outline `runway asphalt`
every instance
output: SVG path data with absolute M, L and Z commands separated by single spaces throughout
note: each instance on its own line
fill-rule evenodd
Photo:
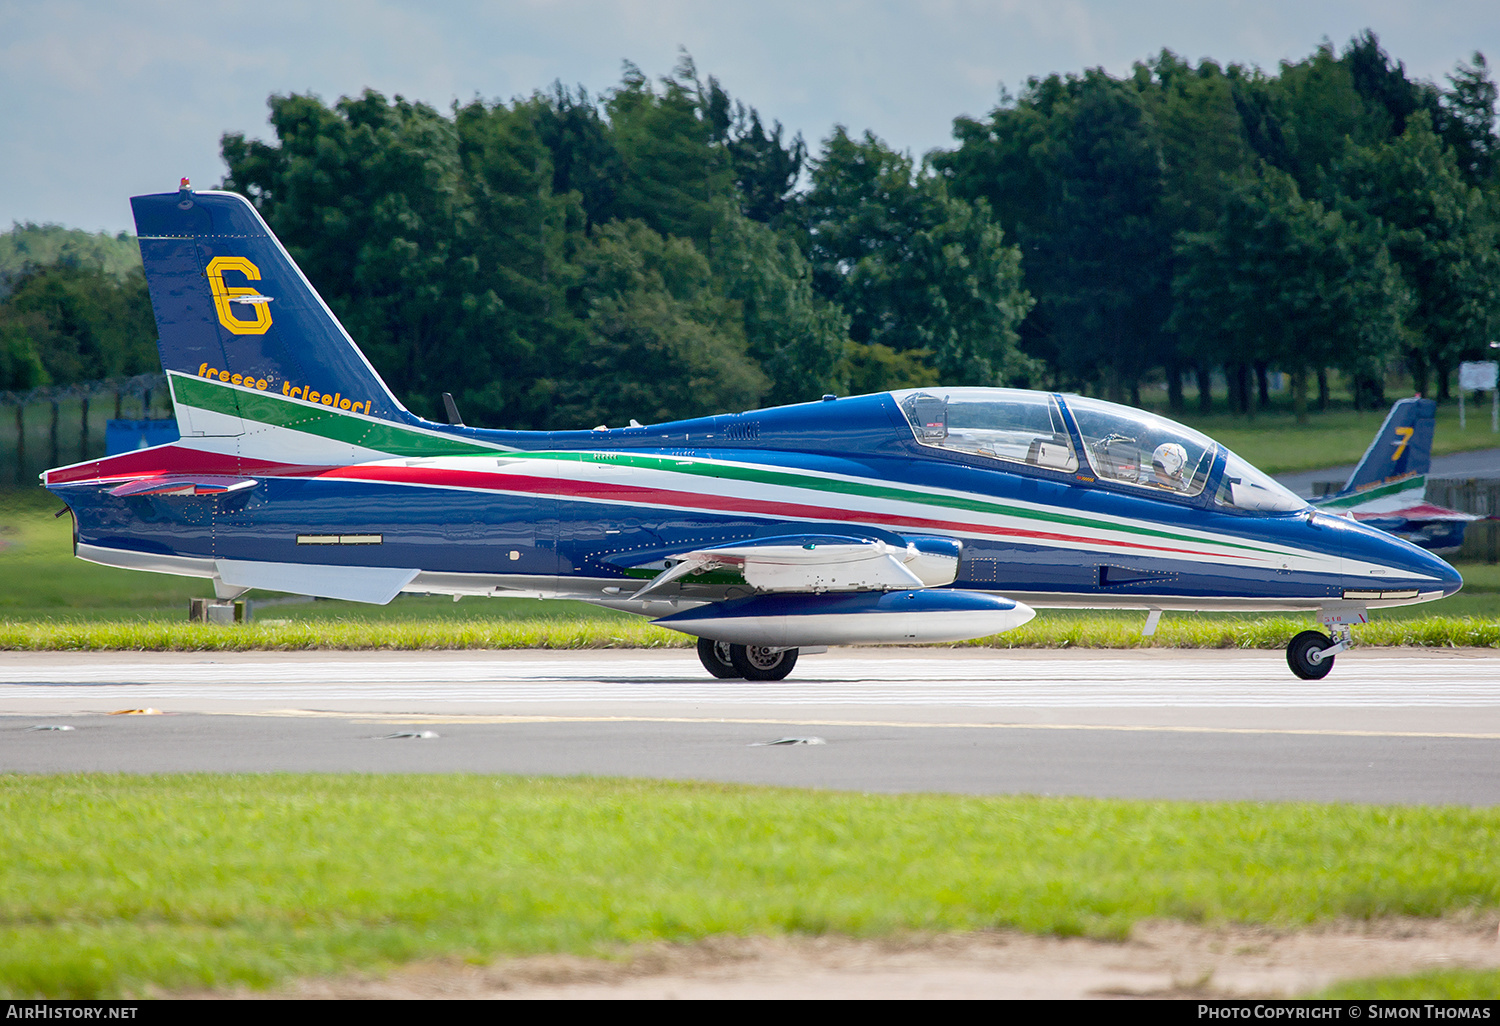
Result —
M 773 684 L 710 680 L 689 652 L 312 653 L 178 654 L 9 653 L 0 658 L 0 771 L 39 772 L 460 772 L 651 777 L 877 791 L 1500 805 L 1500 657 L 1488 653 L 1357 650 L 1342 656 L 1321 683 L 1293 679 L 1279 652 L 1076 652 L 838 649 L 802 661 L 790 680 Z

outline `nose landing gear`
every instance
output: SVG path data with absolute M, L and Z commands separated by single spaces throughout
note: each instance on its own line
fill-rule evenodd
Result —
M 1310 630 L 1299 633 L 1288 644 L 1286 654 L 1289 667 L 1298 678 L 1305 680 L 1317 680 L 1326 677 L 1332 668 L 1335 656 L 1349 648 L 1353 644 L 1348 623 L 1329 624 L 1332 637 L 1315 630 Z
M 1292 672 L 1299 678 L 1305 680 L 1315 680 L 1324 678 L 1332 668 L 1333 657 L 1325 654 L 1334 644 L 1329 637 L 1316 630 L 1308 630 L 1300 633 L 1291 640 L 1286 651 L 1287 661 Z

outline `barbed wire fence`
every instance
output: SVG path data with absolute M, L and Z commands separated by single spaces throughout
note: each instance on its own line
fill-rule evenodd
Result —
M 13 391 L 0 391 L 0 487 L 33 487 L 40 470 L 104 455 L 105 438 L 100 419 L 156 419 L 172 415 L 165 374 L 146 374 Z

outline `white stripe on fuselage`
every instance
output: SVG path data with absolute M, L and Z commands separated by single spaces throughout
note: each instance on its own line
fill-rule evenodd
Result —
M 670 458 L 680 465 L 737 467 L 807 479 L 807 485 L 785 485 L 699 475 L 611 462 L 607 451 L 602 460 L 533 458 L 521 453 L 497 458 L 462 456 L 378 461 L 374 467 L 415 466 L 495 476 L 517 473 L 574 484 L 596 484 L 707 496 L 745 503 L 760 502 L 830 508 L 830 515 L 765 514 L 746 508 L 745 516 L 776 516 L 789 522 L 815 523 L 848 518 L 838 514 L 853 512 L 852 524 L 880 526 L 898 533 L 922 532 L 961 538 L 980 537 L 1059 550 L 1091 550 L 1103 558 L 1172 559 L 1201 564 L 1318 573 L 1392 577 L 1420 582 L 1436 580 L 1430 576 L 1316 550 L 1259 542 L 1200 529 L 1163 525 L 1106 514 L 1086 514 L 1101 525 L 1088 534 L 1083 526 L 1016 515 L 983 512 L 903 499 L 828 491 L 820 482 L 842 481 L 865 487 L 895 488 L 940 497 L 1002 505 L 1042 515 L 1086 516 L 1069 508 L 931 487 L 918 488 L 895 482 L 765 465 L 686 457 Z M 405 486 L 524 496 L 534 494 L 526 491 L 442 483 L 389 482 Z M 638 510 L 642 504 L 629 498 L 563 495 L 559 499 Z M 710 509 L 687 500 L 654 504 L 651 508 L 733 515 L 733 510 Z M 1135 533 L 1140 528 L 1167 531 L 1186 540 Z M 882 518 L 934 521 L 931 526 L 891 523 Z M 1025 537 L 1030 531 L 1068 538 Z

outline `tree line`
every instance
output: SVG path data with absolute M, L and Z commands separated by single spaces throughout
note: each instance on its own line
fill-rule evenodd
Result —
M 160 372 L 155 326 L 136 240 L 124 232 L 114 236 L 49 225 L 18 224 L 0 237 L 0 392 L 21 392 L 47 385 L 67 386 L 104 379 L 122 379 Z
M 1184 61 L 1167 51 L 1118 79 L 1099 70 L 1033 79 L 984 117 L 955 120 L 955 146 L 918 159 L 838 125 L 814 151 L 698 73 L 689 58 L 655 83 L 628 63 L 620 85 L 599 96 L 557 86 L 520 99 L 436 107 L 370 91 L 329 104 L 311 95 L 271 97 L 272 142 L 224 135 L 225 187 L 249 196 L 400 397 L 415 411 L 441 418 L 440 393 L 452 391 L 469 423 L 546 428 L 644 422 L 911 385 L 1012 385 L 1080 390 L 1138 403 L 1142 383 L 1165 379 L 1171 406 L 1183 410 L 1187 380 L 1206 411 L 1220 373 L 1232 408 L 1247 414 L 1267 404 L 1270 371 L 1288 374 L 1297 410 L 1328 401 L 1330 370 L 1354 382 L 1357 403 L 1381 406 L 1387 372 L 1404 365 L 1421 389 L 1446 397 L 1457 362 L 1486 354 L 1500 308 L 1500 149 L 1494 131 L 1496 91 L 1481 54 L 1459 65 L 1443 85 L 1413 80 L 1368 31 L 1337 51 L 1329 45 L 1276 71 Z M 65 377 L 137 359 L 121 335 L 139 331 L 139 284 L 79 267 L 30 269 L 0 304 L 0 374 Z
M 1033 80 L 983 120 L 956 120 L 957 148 L 932 160 L 958 197 L 988 201 L 1022 249 L 1026 285 L 1040 302 L 1022 327 L 1026 351 L 1043 358 L 1057 381 L 1095 383 L 1114 399 L 1136 394 L 1143 375 L 1163 368 L 1173 408 L 1181 409 L 1183 374 L 1198 376 L 1200 401 L 1207 403 L 1209 372 L 1223 368 L 1232 407 L 1246 413 L 1265 403 L 1267 370 L 1288 372 L 1299 412 L 1305 408 L 1312 379 L 1326 404 L 1328 368 L 1339 368 L 1356 384 L 1356 402 L 1380 407 L 1385 371 L 1402 362 L 1422 392 L 1434 387 L 1443 399 L 1458 361 L 1487 353 L 1500 301 L 1494 87 L 1482 54 L 1458 66 L 1445 88 L 1411 79 L 1367 31 L 1338 52 L 1326 44 L 1300 63 L 1283 63 L 1277 75 L 1205 60 L 1194 67 L 1167 51 L 1120 80 L 1098 72 Z

